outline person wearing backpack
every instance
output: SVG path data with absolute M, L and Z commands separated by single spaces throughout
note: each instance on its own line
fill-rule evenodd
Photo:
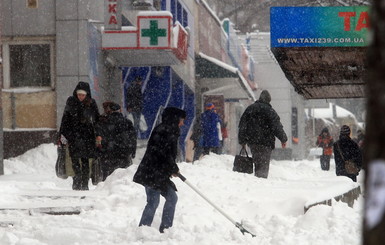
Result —
M 125 118 L 121 112 L 121 108 L 119 104 L 112 102 L 106 102 L 102 104 L 105 111 L 96 127 L 97 141 L 97 146 L 101 163 L 102 175 L 102 179 L 103 181 L 118 168 L 126 168 L 132 165 L 132 158 L 135 158 L 137 141 L 136 134 L 133 124 L 129 119 Z

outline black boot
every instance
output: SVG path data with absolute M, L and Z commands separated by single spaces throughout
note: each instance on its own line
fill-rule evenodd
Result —
M 88 172 L 85 176 L 85 174 L 82 175 L 81 182 L 81 190 L 89 190 L 88 184 L 89 180 Z
M 73 178 L 73 182 L 72 189 L 75 190 L 81 190 L 82 185 L 81 180 L 81 176 L 79 175 L 75 175 Z

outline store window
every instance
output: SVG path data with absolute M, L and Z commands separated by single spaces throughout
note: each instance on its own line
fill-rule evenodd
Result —
M 50 87 L 52 83 L 52 48 L 50 43 L 36 43 L 14 44 L 5 44 L 5 52 L 8 56 L 6 68 L 5 73 L 6 71 L 4 82 L 4 88 L 35 87 Z

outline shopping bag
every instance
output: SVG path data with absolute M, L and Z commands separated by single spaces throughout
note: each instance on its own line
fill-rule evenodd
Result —
M 252 157 L 249 157 L 247 151 L 245 147 L 242 147 L 241 151 L 240 151 L 239 155 L 236 155 L 234 160 L 233 167 L 233 171 L 244 173 L 252 174 L 254 172 L 253 168 L 254 166 Z
M 352 160 L 345 160 L 344 165 L 345 163 L 345 169 L 348 174 L 352 174 L 357 175 L 359 173 L 359 169 L 360 170 Z
M 141 114 L 140 118 L 139 127 L 141 132 L 143 132 L 147 131 L 148 127 L 145 119 L 143 114 Z
M 101 166 L 101 159 L 99 158 L 95 158 L 97 159 L 93 159 L 92 163 L 91 172 L 91 177 L 92 183 L 93 185 L 97 185 L 99 183 L 103 181 L 103 174 Z
M 67 179 L 68 177 L 66 168 L 66 164 L 68 156 L 67 152 L 68 150 L 68 145 L 60 144 L 58 144 L 57 149 L 57 153 L 58 155 L 55 167 L 56 175 L 58 177 L 63 179 Z

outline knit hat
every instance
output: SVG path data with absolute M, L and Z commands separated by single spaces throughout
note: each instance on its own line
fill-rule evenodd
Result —
M 116 103 L 112 102 L 109 106 L 109 107 L 111 110 L 112 111 L 117 111 L 121 109 L 120 105 Z
M 270 93 L 267 90 L 263 90 L 260 95 L 259 100 L 264 102 L 269 103 L 271 102 L 271 97 Z
M 214 109 L 215 107 L 213 103 L 208 103 L 205 105 L 205 109 L 208 110 Z
M 345 125 L 344 124 L 341 128 L 340 133 L 340 135 L 350 135 L 351 131 L 349 126 Z
M 87 92 L 85 90 L 79 89 L 75 92 L 78 94 L 88 95 L 87 94 Z

